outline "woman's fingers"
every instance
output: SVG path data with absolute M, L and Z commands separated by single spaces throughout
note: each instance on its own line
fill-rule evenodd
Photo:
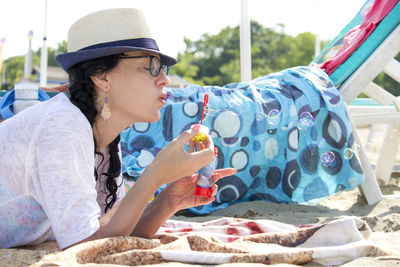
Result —
M 198 134 L 200 127 L 200 125 L 198 124 L 196 124 L 192 126 L 191 129 L 185 131 L 179 135 L 176 139 L 177 142 L 184 144 L 188 143 L 194 136 Z
M 190 153 L 194 152 L 194 150 L 195 142 L 191 139 L 189 142 L 188 148 L 188 152 Z
M 224 177 L 232 175 L 238 172 L 237 171 L 237 170 L 233 168 L 227 168 L 223 169 L 218 169 L 213 172 L 212 177 L 211 197 L 198 197 L 198 199 L 196 205 L 206 205 L 210 203 L 215 200 L 215 197 L 218 191 L 218 185 L 216 184 L 215 183 L 220 179 Z
M 190 176 L 201 168 L 209 163 L 213 160 L 213 153 L 211 149 L 201 149 L 200 144 L 196 144 L 192 139 L 199 131 L 200 125 L 196 124 L 190 129 L 181 133 L 181 134 L 167 145 L 162 151 L 157 154 L 156 158 L 165 169 L 161 172 L 162 176 L 166 179 L 165 183 L 173 181 L 179 177 Z M 188 143 L 188 151 L 186 151 L 185 147 Z M 196 149 L 201 151 L 195 151 Z
M 208 134 L 207 136 L 203 143 L 204 143 L 204 148 L 213 148 L 214 146 L 214 144 L 210 136 Z
M 188 152 L 191 153 L 196 151 L 200 151 L 203 150 L 203 146 L 202 143 L 195 141 L 192 140 L 194 139 L 190 139 L 188 146 Z
M 220 174 L 215 172 L 214 172 L 211 177 L 212 183 L 213 184 L 214 184 L 221 178 L 222 178 Z
M 199 142 L 195 142 L 196 147 L 196 151 L 201 151 L 203 149 L 203 145 Z
M 218 190 L 218 185 L 216 184 L 215 183 L 212 187 L 211 197 L 212 195 L 213 199 L 216 195 Z
M 215 200 L 215 196 L 216 196 L 218 189 L 218 187 L 215 183 L 212 187 L 211 196 L 209 197 L 198 197 L 198 200 L 196 202 L 197 204 L 195 205 L 206 205 L 210 203 Z
M 238 172 L 237 171 L 237 170 L 233 168 L 225 168 L 223 169 L 219 169 L 215 170 L 212 176 L 212 182 L 215 183 L 220 179 L 225 177 L 230 176 Z
M 184 145 L 188 143 L 189 145 L 188 152 L 191 153 L 196 151 L 199 152 L 207 148 L 213 147 L 213 143 L 209 135 L 203 145 L 202 143 L 193 140 L 193 136 L 194 137 L 199 133 L 200 125 L 196 124 L 191 127 L 191 129 L 187 130 L 182 133 L 175 139 L 177 143 L 178 143 L 184 146 Z M 203 154 L 207 154 L 207 152 L 203 153 L 200 153 L 207 158 L 209 158 L 208 156 Z M 195 156 L 198 153 L 194 153 Z

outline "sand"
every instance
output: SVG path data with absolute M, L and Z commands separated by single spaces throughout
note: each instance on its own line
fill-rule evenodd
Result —
M 359 258 L 343 265 L 347 267 L 385 266 L 400 266 L 400 173 L 394 172 L 389 184 L 380 183 L 381 190 L 384 195 L 395 195 L 399 198 L 390 198 L 386 197 L 376 205 L 370 206 L 361 195 L 358 189 L 342 192 L 330 197 L 315 205 L 283 204 L 278 204 L 261 201 L 239 203 L 205 216 L 193 216 L 175 215 L 170 219 L 201 222 L 223 217 L 236 217 L 252 219 L 269 219 L 291 224 L 307 224 L 322 223 L 346 216 L 356 216 L 366 221 L 373 232 L 370 238 L 378 245 L 398 255 L 384 260 L 372 258 Z M 384 127 L 375 127 L 376 131 L 372 138 L 368 139 L 369 133 L 369 127 L 363 127 L 358 129 L 363 146 L 367 145 L 367 154 L 373 167 L 375 165 L 384 135 Z M 0 251 L 0 266 L 11 266 L 10 263 L 14 263 L 14 266 L 26 266 L 40 259 L 43 254 L 41 250 L 26 250 L 23 257 L 20 253 L 8 254 L 9 260 Z M 204 266 L 176 263 L 153 265 L 162 267 L 171 266 Z M 241 266 L 264 266 L 260 264 L 225 264 L 220 266 L 226 267 Z M 41 245 L 50 251 L 56 249 L 55 243 Z M 84 266 L 112 266 L 114 265 L 89 265 Z M 321 266 L 317 264 L 308 264 L 305 266 Z M 396 165 L 400 165 L 400 160 L 396 159 Z M 280 264 L 274 266 L 296 266 Z

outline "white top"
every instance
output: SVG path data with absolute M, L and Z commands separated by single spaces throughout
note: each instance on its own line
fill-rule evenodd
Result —
M 100 177 L 96 184 L 94 173 L 95 160 L 99 175 L 108 169 L 108 153 L 103 153 L 105 157 L 102 166 L 97 166 L 102 158 L 95 157 L 92 128 L 86 118 L 77 107 L 72 104 L 64 94 L 60 93 L 48 101 L 39 103 L 27 109 L 11 118 L 0 123 L 0 248 L 4 248 L 28 244 L 36 244 L 48 240 L 56 239 L 61 249 L 65 248 L 90 236 L 99 228 L 99 217 L 103 214 L 105 193 L 100 191 L 104 188 L 105 177 Z M 124 186 L 120 186 L 117 193 L 118 202 L 124 195 Z M 117 180 L 118 185 L 122 183 L 121 175 Z

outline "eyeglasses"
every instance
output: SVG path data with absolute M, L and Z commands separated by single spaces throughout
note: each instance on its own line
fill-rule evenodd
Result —
M 146 55 L 144 56 L 122 56 L 119 58 L 123 59 L 142 58 L 149 58 L 149 72 L 151 76 L 156 77 L 159 75 L 161 69 L 163 69 L 164 72 L 167 77 L 168 75 L 169 68 L 167 65 L 161 64 L 160 60 L 158 57 L 151 55 Z

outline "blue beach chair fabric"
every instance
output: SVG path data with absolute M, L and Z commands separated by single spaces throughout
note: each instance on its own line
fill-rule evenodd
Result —
M 321 69 L 310 66 L 293 68 L 258 78 L 248 82 L 229 84 L 223 87 L 191 85 L 183 89 L 168 89 L 166 105 L 162 110 L 161 120 L 156 123 L 139 123 L 121 133 L 121 142 L 123 161 L 123 172 L 131 177 L 138 178 L 157 153 L 170 141 L 192 125 L 199 122 L 205 93 L 209 93 L 209 108 L 202 123 L 210 128 L 214 143 L 218 147 L 217 168 L 233 167 L 238 170 L 238 174 L 218 181 L 219 190 L 215 201 L 211 204 L 189 209 L 194 214 L 206 214 L 239 201 L 265 200 L 282 203 L 296 202 L 301 203 L 316 201 L 341 191 L 353 189 L 363 182 L 363 175 L 357 158 L 352 149 L 354 140 L 341 96 L 327 75 Z

